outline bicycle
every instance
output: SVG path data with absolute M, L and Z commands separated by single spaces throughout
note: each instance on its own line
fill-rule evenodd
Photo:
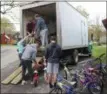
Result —
M 78 82 L 78 80 L 77 78 L 79 78 L 80 82 L 80 85 L 81 83 L 84 88 L 88 88 L 88 91 L 92 94 L 101 94 L 103 90 L 103 81 L 102 83 L 103 78 L 103 74 L 101 70 L 102 70 L 101 59 L 102 55 L 103 56 L 105 55 L 103 54 L 101 55 L 97 58 L 91 61 L 91 63 L 89 62 L 88 61 L 88 65 L 86 62 L 86 65 L 84 65 L 85 68 L 81 70 L 83 71 L 77 72 L 77 70 L 75 75 L 77 76 L 75 76 Z M 100 62 L 100 66 L 99 67 L 97 66 L 98 67 L 94 66 L 94 69 L 92 65 L 93 63 L 92 62 L 96 61 L 97 60 L 101 61 Z M 95 90 L 97 91 L 92 91 Z
M 50 94 L 54 94 L 52 93 L 59 94 L 64 94 L 62 93 L 67 94 L 76 94 L 76 90 L 75 92 L 73 85 L 77 82 L 73 82 L 67 81 L 67 80 L 62 77 L 64 76 L 58 75 L 57 80 L 56 88 L 55 86 L 49 93 Z M 64 91 L 64 92 L 63 93 L 63 91 Z
M 39 72 L 43 71 L 44 67 L 45 66 L 41 63 L 44 61 L 40 61 L 40 62 L 35 64 L 33 70 L 34 68 L 33 78 L 33 82 L 35 87 L 38 85 L 39 81 Z
M 61 71 L 65 71 L 64 72 L 63 76 L 67 81 L 69 77 L 70 79 L 70 81 L 76 81 L 75 76 L 74 78 L 75 74 L 74 76 L 75 73 L 71 73 L 72 69 L 71 67 L 71 69 L 67 67 L 67 65 L 69 62 L 69 61 L 65 59 L 61 59 L 63 60 L 60 60 L 60 64 L 63 66 L 63 70 Z
M 101 94 L 101 89 L 102 89 L 100 84 L 97 82 L 96 77 L 96 76 L 89 74 L 88 74 L 83 71 L 81 72 L 76 72 L 75 76 L 76 74 L 75 78 L 76 77 L 79 88 L 82 87 L 80 90 L 81 91 L 83 91 L 86 87 L 90 93 L 91 94 Z M 93 90 L 92 91 L 92 89 L 93 89 Z M 94 90 L 96 91 L 93 91 Z

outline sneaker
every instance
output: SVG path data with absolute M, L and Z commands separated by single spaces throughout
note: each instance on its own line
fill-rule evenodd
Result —
M 32 81 L 31 84 L 32 85 L 35 83 Z
M 55 82 L 54 87 L 56 87 L 56 83 Z
M 49 86 L 51 88 L 55 87 L 50 83 Z
M 22 85 L 26 84 L 27 83 L 24 79 L 21 84 Z

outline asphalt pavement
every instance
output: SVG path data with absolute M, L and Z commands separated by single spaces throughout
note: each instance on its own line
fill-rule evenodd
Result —
M 17 61 L 18 59 L 18 55 L 16 46 L 1 46 L 1 69 L 6 67 L 7 65 L 11 65 L 11 63 Z

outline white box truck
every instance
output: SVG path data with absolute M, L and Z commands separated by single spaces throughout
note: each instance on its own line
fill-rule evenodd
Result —
M 48 30 L 49 36 L 54 35 L 57 37 L 57 42 L 62 48 L 64 57 L 68 57 L 70 60 L 72 56 L 72 60 L 76 63 L 78 62 L 78 53 L 89 53 L 88 48 L 88 32 L 87 19 L 74 8 L 70 3 L 66 2 L 35 2 L 33 3 L 20 6 L 21 14 L 21 27 L 22 35 L 25 36 L 26 34 L 26 25 L 29 17 L 35 17 L 33 16 L 37 13 L 41 15 L 46 21 L 46 23 L 48 27 L 49 31 Z

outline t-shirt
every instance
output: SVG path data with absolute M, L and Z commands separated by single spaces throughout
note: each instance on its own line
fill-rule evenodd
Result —
M 22 43 L 18 42 L 17 45 L 18 52 L 19 54 L 23 52 L 24 47 Z
M 25 48 L 21 58 L 24 60 L 34 60 L 35 62 L 37 50 L 37 45 L 35 44 L 28 44 Z
M 35 23 L 33 22 L 29 22 L 28 24 L 27 22 L 26 28 L 29 33 L 32 33 L 30 32 L 34 31 L 35 26 L 36 22 Z
M 58 44 L 54 43 L 52 43 L 46 48 L 45 53 L 45 57 L 48 62 L 53 63 L 59 63 L 59 61 L 61 57 L 61 52 L 62 54 L 61 48 Z

